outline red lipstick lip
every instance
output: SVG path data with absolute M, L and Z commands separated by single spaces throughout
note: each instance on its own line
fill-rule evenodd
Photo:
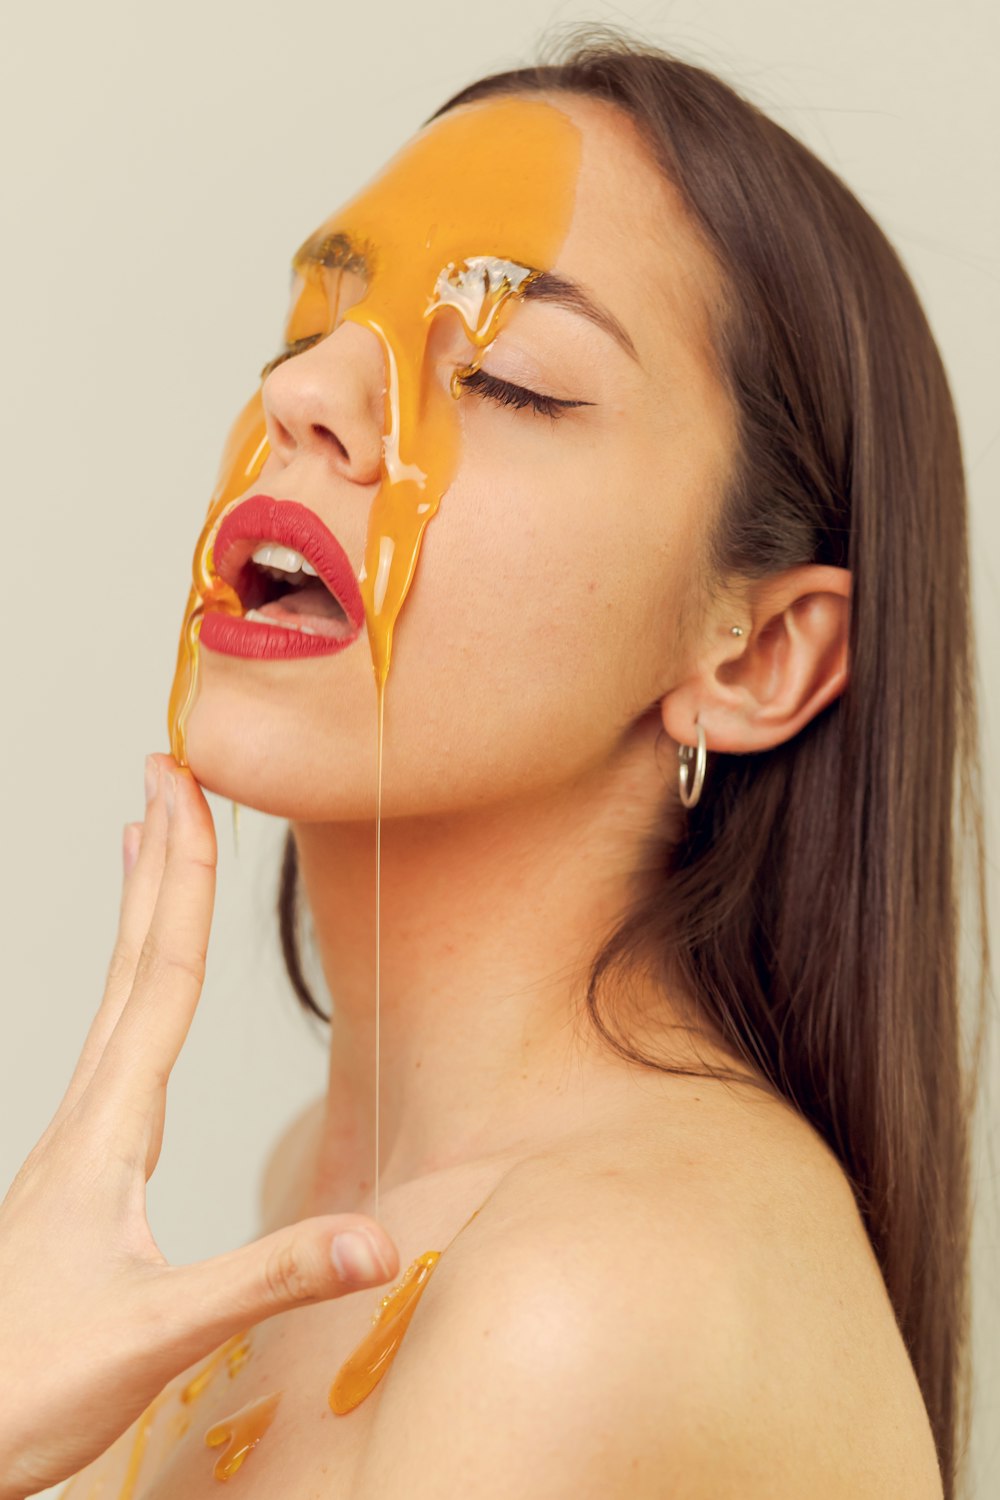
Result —
M 307 634 L 302 631 L 245 619 L 209 609 L 202 618 L 199 638 L 201 645 L 217 653 L 254 660 L 290 660 L 326 656 L 340 652 L 358 639 L 358 631 L 342 638 Z
M 273 541 L 295 549 L 316 568 L 318 576 L 341 605 L 357 634 L 365 624 L 365 609 L 359 585 L 346 554 L 333 534 L 313 512 L 301 503 L 258 494 L 242 502 L 226 515 L 220 526 L 213 545 L 213 560 L 216 574 L 238 592 L 239 575 L 248 559 L 236 557 L 242 548 L 233 553 L 234 544 L 248 540 L 256 542 Z

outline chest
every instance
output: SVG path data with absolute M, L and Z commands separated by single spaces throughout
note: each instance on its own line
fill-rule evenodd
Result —
M 235 1480 L 242 1500 L 305 1500 L 311 1496 L 348 1500 L 375 1427 L 385 1383 L 405 1378 L 412 1357 L 407 1344 L 420 1342 L 421 1324 L 437 1317 L 431 1276 L 385 1371 L 354 1409 L 338 1413 L 334 1382 L 347 1359 L 367 1341 L 388 1286 L 351 1294 L 337 1301 L 282 1314 L 236 1336 L 167 1387 L 116 1454 L 114 1467 L 104 1466 L 97 1493 L 102 1500 L 198 1500 L 219 1496 L 219 1485 Z M 92 1500 L 84 1487 L 77 1500 Z
M 386 1386 L 421 1377 L 421 1359 L 411 1348 L 440 1314 L 443 1298 L 436 1283 L 449 1277 L 447 1258 L 462 1255 L 461 1225 L 504 1175 L 494 1170 L 407 1202 L 386 1203 L 382 1219 L 400 1251 L 400 1274 L 389 1283 L 275 1316 L 237 1334 L 170 1383 L 132 1432 L 109 1453 L 70 1500 L 199 1500 L 219 1496 L 219 1483 L 238 1482 L 241 1500 L 312 1500 L 348 1500 L 373 1438 Z M 352 1367 L 375 1376 L 366 1395 L 345 1412 L 338 1377 L 349 1360 Z M 443 1252 L 421 1274 L 407 1282 L 408 1268 L 425 1260 L 427 1251 Z
M 169 1387 L 157 1405 L 140 1453 L 125 1454 L 119 1489 L 106 1491 L 117 1500 L 198 1500 L 219 1494 L 219 1483 L 235 1479 L 245 1500 L 281 1495 L 290 1500 L 322 1495 L 328 1500 L 351 1496 L 353 1477 L 365 1454 L 380 1400 L 381 1381 L 353 1410 L 338 1415 L 331 1407 L 330 1392 L 339 1369 L 368 1334 L 386 1288 L 375 1288 L 329 1303 L 276 1316 L 238 1336 Z M 137 1460 L 134 1487 L 129 1488 L 128 1459 Z M 382 1379 L 392 1379 L 390 1367 Z
M 509 1174 L 494 1168 L 437 1185 L 418 1184 L 408 1198 L 387 1199 L 381 1216 L 399 1249 L 401 1273 L 428 1249 L 444 1251 L 383 1378 L 357 1407 L 340 1416 L 330 1406 L 330 1390 L 343 1365 L 365 1339 L 382 1300 L 396 1282 L 266 1320 L 188 1371 L 164 1392 L 138 1455 L 134 1440 L 114 1452 L 115 1471 L 101 1470 L 100 1488 L 74 1490 L 69 1500 L 203 1500 L 219 1495 L 219 1483 L 235 1480 L 242 1500 L 354 1500 L 365 1488 L 370 1463 L 395 1449 L 407 1454 L 422 1435 L 393 1413 L 406 1412 L 412 1393 L 434 1388 L 435 1378 L 423 1336 L 448 1319 L 450 1277 L 470 1245 L 460 1230 L 476 1208 L 489 1204 L 478 1225 L 500 1230 L 527 1206 L 564 1213 L 567 1242 L 596 1218 L 640 1205 L 643 1215 L 661 1211 L 676 1254 L 686 1253 L 688 1220 L 692 1245 L 761 1243 L 750 1304 L 773 1307 L 773 1327 L 803 1324 L 811 1367 L 821 1359 L 824 1390 L 840 1394 L 833 1407 L 845 1413 L 831 1438 L 885 1456 L 884 1472 L 900 1474 L 903 1457 L 927 1449 L 926 1419 L 867 1248 L 854 1249 L 856 1226 L 811 1157 L 804 1163 L 799 1154 L 727 1135 L 714 1157 L 693 1173 L 669 1165 L 699 1157 L 688 1137 L 637 1176 L 621 1164 L 651 1154 L 648 1128 L 641 1145 L 603 1142 L 601 1157 L 565 1154 L 556 1163 Z M 740 1208 L 739 1191 L 747 1160 L 754 1161 L 753 1192 Z M 740 1157 L 737 1178 L 721 1177 L 727 1161 Z M 831 1303 L 830 1323 L 817 1322 L 824 1299 Z M 886 1433 L 907 1436 L 888 1451 Z M 224 1478 L 225 1465 L 237 1459 L 242 1444 L 243 1460 Z M 585 1166 L 585 1194 L 575 1186 Z

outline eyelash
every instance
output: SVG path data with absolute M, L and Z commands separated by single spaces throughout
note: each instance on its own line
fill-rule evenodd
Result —
M 454 384 L 501 405 L 510 405 L 517 409 L 530 408 L 535 412 L 556 419 L 567 409 L 590 404 L 586 402 L 550 397 L 496 377 L 478 369 L 454 376 Z M 323 335 L 315 334 L 297 340 L 263 366 L 260 375 L 262 381 L 283 362 L 320 341 Z
M 529 389 L 497 378 L 478 369 L 467 373 L 455 375 L 455 384 L 502 405 L 511 405 L 518 409 L 529 407 L 536 412 L 554 418 L 561 416 L 566 409 L 589 404 L 584 402 L 556 398 L 540 394 Z

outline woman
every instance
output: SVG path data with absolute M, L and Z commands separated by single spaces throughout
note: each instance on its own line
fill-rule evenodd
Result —
M 127 831 L 121 930 L 104 1000 L 64 1103 L 0 1210 L 4 1325 L 3 1500 L 83 1471 L 68 1493 L 198 1497 L 238 1470 L 245 1495 L 443 1496 L 940 1496 L 957 1492 L 966 1283 L 968 1106 L 959 1042 L 951 805 L 956 768 L 967 796 L 976 747 L 963 474 L 955 418 L 941 361 L 909 280 L 881 232 L 843 185 L 784 131 L 707 72 L 623 40 L 598 39 L 550 65 L 484 80 L 448 102 L 388 171 L 303 246 L 286 348 L 266 369 L 200 542 L 172 706 L 172 756 L 154 756 L 147 816 Z M 198 999 L 214 884 L 215 837 L 200 785 L 290 820 L 279 909 L 292 980 L 311 1008 L 295 938 L 300 880 L 332 999 L 329 1087 L 277 1149 L 266 1179 L 265 1239 L 198 1267 L 168 1268 L 146 1227 L 142 1191 L 159 1155 L 166 1081 Z M 371 1327 L 374 1298 L 430 1250 L 441 1252 L 392 1359 L 365 1397 L 340 1411 L 327 1392 Z M 471 313 L 465 283 L 427 279 L 453 229 L 470 257 L 507 263 L 491 325 L 490 280 Z M 331 1254 L 336 1231 L 367 1227 L 383 1260 L 353 1281 Z M 371 652 L 331 602 L 330 544 L 350 560 L 345 616 L 362 596 Z M 383 694 L 384 761 L 373 775 L 372 663 Z M 412 504 L 377 574 L 390 497 Z M 381 808 L 379 970 L 375 973 L 375 805 Z M 262 467 L 245 463 L 258 414 L 268 441 Z M 301 629 L 325 610 L 335 650 Z M 416 526 L 417 492 L 442 505 Z

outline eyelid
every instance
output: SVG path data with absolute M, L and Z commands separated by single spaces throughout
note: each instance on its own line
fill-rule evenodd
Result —
M 502 405 L 511 405 L 517 408 L 531 407 L 536 412 L 556 418 L 568 409 L 594 404 L 586 401 L 552 397 L 489 374 L 480 368 L 469 371 L 457 371 L 453 378 L 453 385 L 477 393 Z
M 592 405 L 589 401 L 553 397 L 492 375 L 478 368 L 474 370 L 454 372 L 453 381 L 453 395 L 455 386 L 475 392 L 502 405 L 511 405 L 518 409 L 530 407 L 534 412 L 556 418 L 569 409 Z M 280 364 L 311 347 L 325 337 L 321 332 L 295 340 L 263 366 L 259 378 L 263 382 Z

